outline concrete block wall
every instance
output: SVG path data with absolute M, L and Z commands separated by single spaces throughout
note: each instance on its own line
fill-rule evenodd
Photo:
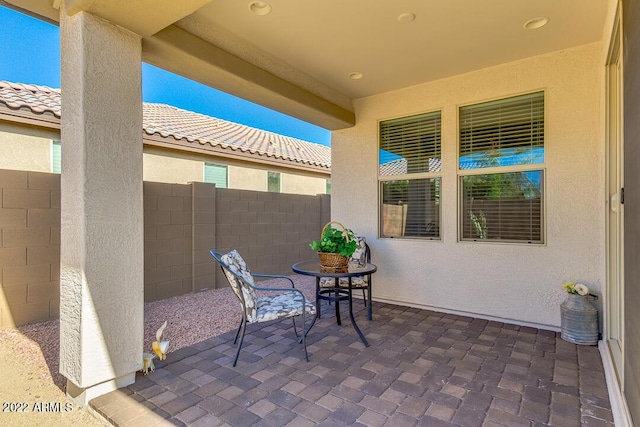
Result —
M 269 274 L 292 274 L 291 266 L 294 262 L 313 258 L 317 256 L 309 247 L 310 242 L 318 239 L 323 226 L 330 219 L 330 210 L 326 205 L 331 197 L 327 195 L 312 196 L 226 189 L 218 189 L 217 193 L 216 206 L 216 249 L 222 253 L 235 249 L 241 254 L 253 272 Z M 217 279 L 218 287 L 225 286 L 227 282 L 218 268 Z
M 191 185 L 144 182 L 143 190 L 144 194 L 144 226 L 145 302 L 154 301 L 184 294 L 192 291 L 192 190 Z
M 198 182 L 193 182 L 192 187 L 193 237 L 192 241 L 193 247 L 193 290 L 198 291 L 216 288 L 216 270 L 217 266 L 211 256 L 208 250 L 216 248 L 216 223 L 217 193 L 223 191 L 216 189 L 214 185 Z
M 0 327 L 10 327 L 55 319 L 59 317 L 60 216 L 60 176 L 54 174 L 22 171 L 0 170 Z
M 292 275 L 291 265 L 297 261 L 315 257 L 308 244 L 317 239 L 323 226 L 330 219 L 330 195 L 311 196 L 231 189 L 217 189 L 211 184 L 195 182 L 188 185 L 145 182 L 145 301 L 153 301 L 192 292 L 228 286 L 227 281 L 209 254 L 210 249 L 226 252 L 236 248 L 254 272 Z
M 316 257 L 307 244 L 317 239 L 323 226 L 330 218 L 330 195 L 313 196 L 226 189 L 216 189 L 214 185 L 198 182 L 185 185 L 144 182 L 144 263 L 145 301 L 149 302 L 196 291 L 228 286 L 218 267 L 208 253 L 210 248 L 224 252 L 237 248 L 252 269 L 256 273 L 291 274 L 291 265 L 297 261 Z M 60 242 L 60 175 L 36 172 L 0 170 L 0 327 L 11 327 L 59 318 Z

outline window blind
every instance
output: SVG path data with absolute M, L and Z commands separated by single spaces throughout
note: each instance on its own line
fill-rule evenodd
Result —
M 535 93 L 487 102 L 470 106 L 460 107 L 459 114 L 460 143 L 459 169 L 469 169 L 542 163 L 544 162 L 544 92 Z
M 383 181 L 381 183 L 382 204 L 381 209 L 381 237 L 407 237 L 438 238 L 440 234 L 440 178 L 427 178 L 425 179 L 418 179 Z
M 462 240 L 483 240 L 488 239 L 508 241 L 524 241 L 534 243 L 542 243 L 542 201 L 543 175 L 542 171 L 529 171 L 523 172 L 462 176 Z
M 544 170 L 530 170 L 530 164 L 544 164 L 544 91 L 527 94 L 459 108 L 459 161 L 461 198 L 459 223 L 461 240 L 494 240 L 535 243 L 543 243 L 543 186 Z M 465 175 L 464 170 L 487 168 L 498 168 L 497 173 Z
M 268 192 L 273 192 L 280 193 L 281 191 L 281 180 L 280 173 L 278 172 L 268 172 Z
M 380 141 L 379 172 L 380 176 L 400 175 L 416 173 L 439 172 L 441 168 L 441 111 L 427 113 L 380 122 Z
M 228 181 L 227 166 L 209 163 L 205 163 L 204 168 L 204 182 L 209 183 L 215 184 L 217 188 L 228 188 Z
M 61 142 L 57 140 L 52 140 L 52 163 L 51 161 L 52 168 L 52 173 L 61 174 Z

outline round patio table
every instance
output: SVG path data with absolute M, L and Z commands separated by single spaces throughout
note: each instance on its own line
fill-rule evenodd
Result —
M 353 326 L 365 347 L 369 346 L 368 342 L 361 331 L 356 322 L 353 314 L 352 291 L 352 277 L 363 276 L 377 272 L 377 266 L 373 264 L 368 263 L 363 266 L 351 264 L 345 269 L 337 271 L 325 269 L 320 264 L 318 260 L 310 260 L 296 263 L 292 266 L 292 270 L 298 274 L 316 277 L 316 310 L 318 319 L 321 315 L 320 306 L 321 299 L 335 302 L 336 318 L 337 324 L 341 325 L 339 309 L 339 301 L 349 300 L 349 315 Z M 320 288 L 320 278 L 328 277 L 336 279 L 334 288 Z M 348 288 L 338 286 L 340 278 L 348 278 Z

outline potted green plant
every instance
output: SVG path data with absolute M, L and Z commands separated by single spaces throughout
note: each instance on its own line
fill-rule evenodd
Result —
M 320 240 L 314 241 L 310 244 L 311 249 L 317 252 L 320 258 L 321 267 L 337 269 L 346 268 L 350 257 L 354 253 L 357 248 L 357 243 L 353 231 L 344 227 L 342 224 L 336 221 L 329 221 L 323 228 Z M 341 229 L 334 228 L 332 224 L 339 225 Z

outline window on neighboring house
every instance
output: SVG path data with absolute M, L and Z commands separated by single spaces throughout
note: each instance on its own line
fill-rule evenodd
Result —
M 441 155 L 441 112 L 437 111 L 413 116 L 381 121 L 379 125 L 379 173 L 380 201 L 379 216 L 381 237 L 396 237 L 434 239 L 440 239 Z
M 281 177 L 279 172 L 273 172 L 269 171 L 268 174 L 268 192 L 272 192 L 279 193 L 281 192 Z
M 52 140 L 51 161 L 51 173 L 61 174 L 61 142 L 58 140 Z
M 210 163 L 204 163 L 204 183 L 210 183 L 215 184 L 216 188 L 228 188 L 228 175 L 227 166 L 223 165 L 216 164 Z
M 331 179 L 326 179 L 326 183 L 325 192 L 327 194 L 331 194 Z
M 544 91 L 459 108 L 459 175 L 460 187 L 459 238 L 465 241 L 494 241 L 543 243 L 544 237 L 543 229 L 544 151 Z

